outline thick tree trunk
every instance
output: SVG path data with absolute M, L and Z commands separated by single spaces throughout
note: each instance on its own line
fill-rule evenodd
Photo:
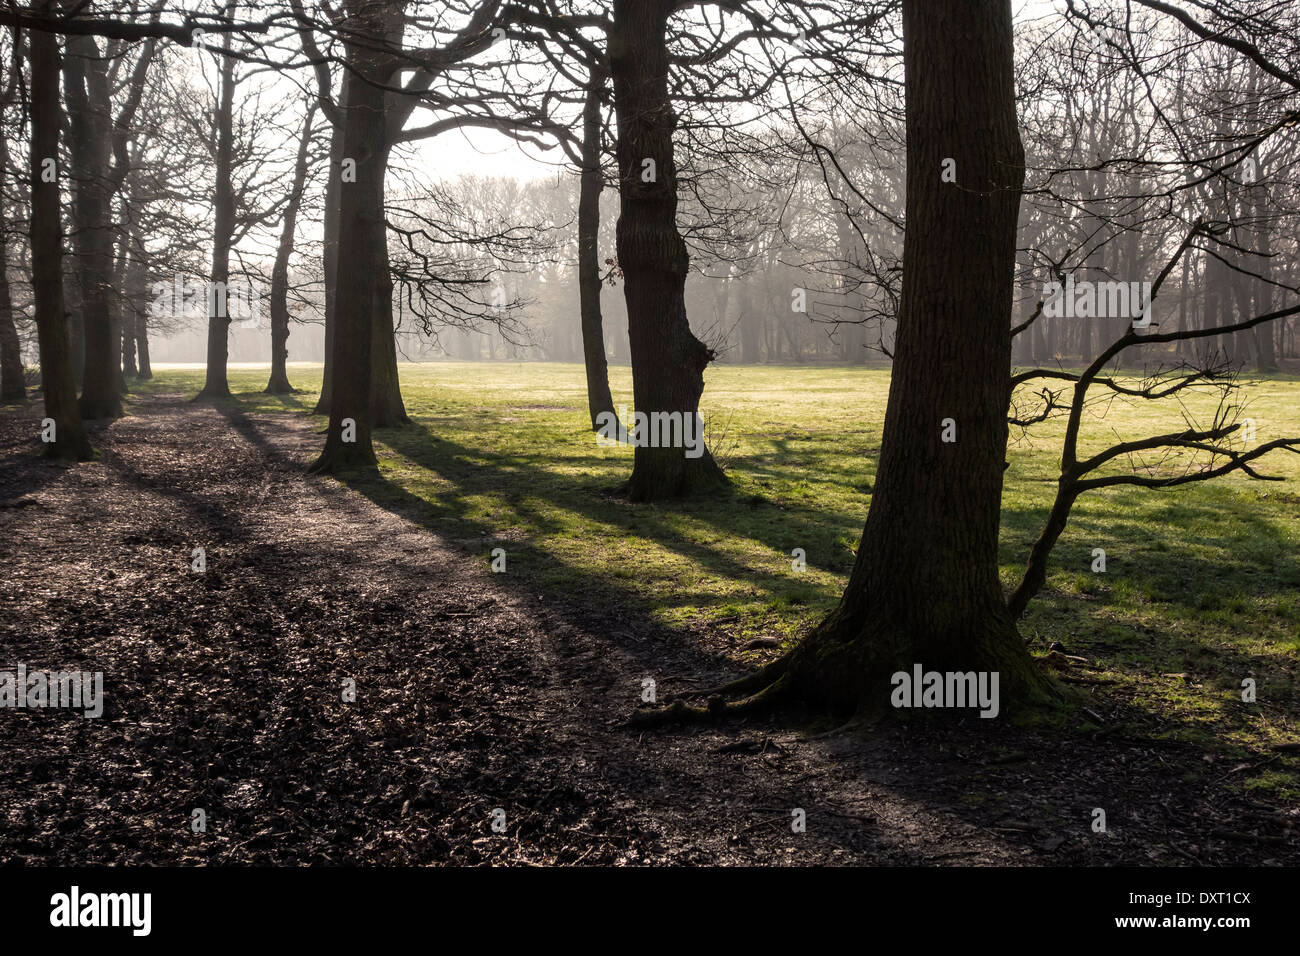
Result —
M 92 36 L 74 36 L 67 39 L 68 54 L 63 63 L 69 125 L 69 149 L 75 186 L 72 211 L 85 343 L 80 410 L 83 418 L 94 419 L 122 416 L 118 332 L 112 313 L 113 231 L 109 171 L 111 167 L 110 102 L 106 61 Z
M 383 249 L 376 249 L 375 261 L 380 265 L 374 277 L 372 331 L 371 419 L 374 428 L 394 427 L 410 423 L 401 394 L 397 363 L 397 357 L 392 302 L 392 284 L 387 253 L 387 235 L 385 227 L 378 236 L 384 240 Z M 381 221 L 383 207 L 381 203 L 378 210 Z
M 235 76 L 235 59 L 228 56 L 222 58 L 220 96 L 215 119 L 217 126 L 217 146 L 215 160 L 213 253 L 210 274 L 212 287 L 218 290 L 225 288 L 229 278 L 229 261 L 235 225 L 235 201 L 232 178 Z M 228 380 L 228 338 L 231 321 L 226 296 L 209 292 L 209 305 L 205 385 L 196 398 L 221 398 L 230 396 Z M 229 48 L 229 33 L 223 42 Z
M 384 185 L 391 144 L 387 141 L 388 123 L 386 119 L 384 148 L 379 160 L 378 187 L 367 215 L 376 219 L 383 227 L 370 237 L 375 245 L 371 260 L 379 264 L 370 276 L 373 285 L 371 327 L 372 332 L 371 421 L 373 428 L 392 427 L 409 423 L 401 394 L 398 373 L 392 298 L 392 282 L 389 258 Z
M 45 415 L 55 421 L 55 440 L 44 445 L 47 456 L 86 461 L 93 454 L 78 410 L 74 382 L 69 365 L 67 325 L 63 304 L 62 273 L 62 226 L 59 182 L 44 182 L 45 159 L 58 159 L 60 122 L 58 41 L 55 34 L 32 30 L 30 40 L 31 94 L 31 244 L 34 309 L 37 324 Z M 52 5 L 47 1 L 43 9 L 48 12 Z
M 298 214 L 305 189 L 309 162 L 309 149 L 316 108 L 314 103 L 307 110 L 296 158 L 291 193 L 286 205 L 280 238 L 272 271 L 270 295 L 271 349 L 272 355 L 270 379 L 264 392 L 274 394 L 287 394 L 296 392 L 287 378 L 287 341 L 289 336 L 288 285 L 288 268 L 293 249 Z
M 578 277 L 582 341 L 590 416 L 593 429 L 597 428 L 597 417 L 602 413 L 615 414 L 609 381 L 600 298 L 602 285 L 598 248 L 600 220 L 600 196 L 604 183 L 601 159 L 601 105 L 606 79 L 598 68 L 592 68 L 583 111 L 582 168 L 578 209 Z
M 341 123 L 332 127 L 329 172 L 326 185 L 323 230 L 323 265 L 325 290 L 324 362 L 321 391 L 314 414 L 328 414 L 331 406 L 334 370 L 333 359 L 333 343 L 337 309 L 339 245 L 339 221 L 342 181 L 342 164 L 344 157 L 344 131 Z M 345 70 L 340 85 L 340 102 L 346 105 L 349 101 L 351 83 L 349 74 Z
M 348 279 L 338 286 L 331 355 L 334 369 L 326 446 L 310 470 L 319 473 L 336 473 L 349 468 L 373 468 L 376 462 L 371 441 L 371 366 L 374 277 L 387 263 L 376 259 L 386 228 L 381 206 L 376 216 L 376 199 L 381 193 L 386 148 L 384 91 L 379 85 L 393 72 L 384 53 L 355 46 L 348 48 L 348 69 L 354 73 L 345 105 L 342 157 L 355 161 L 355 182 L 340 183 L 339 262 L 348 262 Z M 381 35 L 386 21 L 386 6 L 351 0 L 346 6 L 362 34 Z
M 1010 0 L 903 0 L 907 129 L 907 187 L 904 274 L 892 377 L 874 493 L 852 576 L 840 604 L 799 647 L 768 674 L 812 701 L 837 711 L 888 710 L 891 674 L 921 665 L 925 670 L 999 672 L 1002 703 L 1033 698 L 1047 688 L 1017 632 L 999 582 L 998 539 L 1007 432 L 1006 415 L 1018 202 L 1023 179 L 1023 153 L 1015 111 Z M 961 186 L 940 182 L 943 158 L 956 157 Z M 942 441 L 946 418 L 956 424 L 955 442 Z
M 13 316 L 12 297 L 8 277 L 8 212 L 4 199 L 0 196 L 0 402 L 24 402 L 27 397 L 21 351 L 21 343 Z M 4 136 L 0 136 L 0 176 L 8 177 L 10 169 L 10 157 L 7 140 Z M 12 93 L 14 86 L 12 75 L 9 88 Z
M 638 413 L 678 413 L 697 422 L 704 370 L 715 354 L 695 337 L 690 329 L 683 297 L 688 264 L 687 248 L 676 225 L 677 185 L 672 138 L 676 120 L 668 92 L 667 19 L 674 7 L 674 0 L 615 0 L 609 54 L 617 117 L 620 212 L 617 229 L 618 260 L 624 276 L 635 407 Z M 688 458 L 683 447 L 650 447 L 648 441 L 637 446 L 627 492 L 632 501 L 652 501 L 723 487 L 727 480 L 707 449 L 698 457 Z
M 13 316 L 12 299 L 8 276 L 7 219 L 2 201 L 0 201 L 0 402 L 21 402 L 27 399 L 21 351 L 21 345 Z M 0 143 L 4 156 L 0 156 L 0 170 L 8 171 L 7 149 Z
M 8 211 L 4 197 L 0 195 L 0 402 L 25 402 L 27 398 L 21 350 L 21 343 L 13 316 L 12 297 L 8 277 Z M 7 179 L 10 173 L 10 157 L 7 137 L 0 135 L 0 177 Z M 5 93 L 6 99 L 12 97 L 17 87 L 18 72 L 15 65 L 15 71 L 8 76 Z

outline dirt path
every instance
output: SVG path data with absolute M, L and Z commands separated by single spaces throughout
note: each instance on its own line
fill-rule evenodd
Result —
M 92 434 L 103 460 L 70 468 L 33 457 L 36 410 L 0 412 L 0 667 L 104 672 L 106 706 L 101 720 L 55 710 L 0 710 L 0 862 L 97 863 L 854 863 L 863 864 L 1296 862 L 1297 844 L 1281 811 L 1212 788 L 1197 756 L 1107 742 L 1061 743 L 982 727 L 807 739 L 788 723 L 753 723 L 645 734 L 620 728 L 649 675 L 666 691 L 725 676 L 700 650 L 614 608 L 536 594 L 426 529 L 331 480 L 303 475 L 321 440 L 301 415 L 249 415 L 161 396 L 135 401 L 130 416 Z M 1286 834 L 1280 842 L 1212 837 L 1215 829 Z M 1111 832 L 1092 834 L 1090 810 L 1106 806 Z M 187 568 L 193 547 L 206 548 L 206 574 Z M 193 810 L 206 813 L 206 833 L 191 832 Z M 795 808 L 806 812 L 807 831 L 791 832 Z M 491 829 L 496 808 L 504 810 L 505 833 Z M 341 699 L 348 678 L 356 683 L 355 703 Z

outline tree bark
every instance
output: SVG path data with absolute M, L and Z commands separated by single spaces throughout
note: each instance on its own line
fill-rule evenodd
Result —
M 215 116 L 217 127 L 217 143 L 214 172 L 214 220 L 213 249 L 210 272 L 211 288 L 224 289 L 229 279 L 229 261 L 235 225 L 235 201 L 233 185 L 235 62 L 234 57 L 224 56 L 222 60 L 219 100 Z M 229 397 L 230 393 L 228 381 L 228 339 L 230 322 L 227 297 L 209 291 L 209 305 L 205 384 L 196 399 Z M 230 48 L 230 35 L 226 34 L 223 42 L 226 49 Z
M 7 210 L 0 198 L 0 402 L 25 402 L 27 397 L 21 351 L 21 345 L 13 315 L 12 298 L 8 277 Z M 9 168 L 9 154 L 4 137 L 0 135 L 0 175 L 7 176 Z
M 7 276 L 7 247 L 2 232 L 7 226 L 0 220 L 0 402 L 25 402 L 27 397 L 21 351 L 21 344 L 13 318 L 12 299 Z
M 582 165 L 578 209 L 578 277 L 582 341 L 590 417 L 593 430 L 597 427 L 597 417 L 602 413 L 614 414 L 612 395 L 610 391 L 600 298 L 602 285 L 598 248 L 600 220 L 600 196 L 604 185 L 601 150 L 602 117 L 601 104 L 607 79 L 599 68 L 593 67 L 590 73 L 583 114 Z
M 62 62 L 69 123 L 69 153 L 75 185 L 71 217 L 75 230 L 74 243 L 81 294 L 81 312 L 85 345 L 80 411 L 83 419 L 119 418 L 123 413 L 120 388 L 119 337 L 110 302 L 113 265 L 113 233 L 109 171 L 111 167 L 110 100 L 106 61 L 92 36 L 74 36 L 67 39 L 68 54 Z
M 137 313 L 136 322 L 138 377 L 143 380 L 152 379 L 152 373 L 149 352 L 147 324 L 148 310 L 143 309 Z
M 355 160 L 355 182 L 340 182 L 338 262 L 348 262 L 350 280 L 338 285 L 331 356 L 334 369 L 326 446 L 310 469 L 317 473 L 334 473 L 353 468 L 373 468 L 376 463 L 371 440 L 372 317 L 375 274 L 387 261 L 375 261 L 386 227 L 381 207 L 376 217 L 376 197 L 381 195 L 386 146 L 384 82 L 391 73 L 387 54 L 356 44 L 347 45 L 347 67 L 352 73 L 343 126 L 342 159 Z M 386 4 L 349 0 L 346 8 L 356 24 L 359 35 L 383 36 L 387 13 Z M 345 421 L 354 440 L 346 441 Z
M 324 362 L 321 391 L 314 414 L 328 414 L 332 399 L 333 367 L 333 342 L 337 311 L 339 224 L 342 164 L 344 157 L 344 120 L 332 124 L 329 171 L 324 200 L 323 257 L 325 292 Z M 340 102 L 347 105 L 350 94 L 350 76 L 345 70 L 340 83 Z
M 672 138 L 676 120 L 668 90 L 667 20 L 675 5 L 673 0 L 615 0 L 609 51 L 617 120 L 617 152 L 620 180 L 620 213 L 617 229 L 618 262 L 623 270 L 635 407 L 638 413 L 666 412 L 696 417 L 704 384 L 702 372 L 715 355 L 690 330 L 683 296 L 688 266 L 687 249 L 676 224 L 677 181 Z M 646 444 L 635 448 L 633 470 L 626 487 L 629 498 L 639 503 L 723 488 L 727 480 L 707 449 L 697 458 L 688 458 L 683 447 L 650 447 Z
M 121 371 L 124 378 L 137 378 L 139 374 L 136 359 L 136 345 L 137 335 L 135 329 L 135 314 L 130 310 L 128 302 L 128 308 L 124 308 L 120 313 L 121 329 Z
M 270 378 L 265 393 L 288 394 L 296 392 L 288 380 L 287 367 L 289 327 L 288 294 L 288 268 L 293 249 L 297 219 L 305 189 L 309 164 L 309 151 L 316 108 L 314 101 L 307 110 L 295 163 L 291 193 L 285 208 L 281 234 L 272 271 L 270 295 L 271 343 L 272 358 Z
M 410 423 L 401 393 L 397 365 L 397 357 L 392 302 L 392 285 L 387 246 L 387 226 L 376 237 L 377 242 L 382 239 L 382 247 L 376 248 L 374 259 L 380 264 L 373 278 L 373 314 L 371 322 L 372 332 L 371 416 L 372 426 L 376 428 L 393 427 Z M 376 212 L 382 223 L 384 208 L 382 194 Z
M 1048 688 L 1024 647 L 1005 602 L 999 578 L 998 537 L 1005 456 L 1017 213 L 1024 172 L 1014 93 L 1010 0 L 903 0 L 907 142 L 907 190 L 903 285 L 888 405 L 873 496 L 852 576 L 839 605 L 780 666 L 778 682 L 832 711 L 887 711 L 891 674 L 921 664 L 926 670 L 999 672 L 1003 703 L 1035 698 Z M 940 182 L 943 158 L 956 157 L 961 185 Z M 956 426 L 956 442 L 942 441 L 944 420 L 952 418 Z
M 128 258 L 125 276 L 127 300 L 123 314 L 125 331 L 129 332 L 132 340 L 129 348 L 135 358 L 133 375 L 138 379 L 152 377 L 149 369 L 146 324 L 149 310 L 148 297 L 146 250 L 139 224 L 134 222 L 129 225 L 128 240 Z
M 409 423 L 401 394 L 398 373 L 392 298 L 392 282 L 389 258 L 384 185 L 391 146 L 391 123 L 386 118 L 384 147 L 380 156 L 376 191 L 368 215 L 377 219 L 383 227 L 370 238 L 375 245 L 371 257 L 378 265 L 369 277 L 372 284 L 371 423 L 374 428 L 392 427 Z
M 93 456 L 78 409 L 74 382 L 69 364 L 68 334 L 63 302 L 62 275 L 62 227 L 59 181 L 44 182 L 45 159 L 58 159 L 61 112 L 59 100 L 59 62 L 58 41 L 56 35 L 33 30 L 29 46 L 31 77 L 31 244 L 34 309 L 37 324 L 45 415 L 55 421 L 55 440 L 44 445 L 47 456 L 84 461 Z M 53 4 L 46 0 L 42 10 L 48 14 Z
M 130 227 L 126 224 L 130 215 L 130 198 L 121 204 L 122 225 L 119 231 L 118 250 L 113 269 L 113 292 L 111 296 L 111 314 L 116 332 L 119 355 L 117 366 L 119 392 L 124 395 L 128 392 L 126 378 L 136 376 L 134 318 L 131 301 L 128 294 L 127 279 L 130 266 Z

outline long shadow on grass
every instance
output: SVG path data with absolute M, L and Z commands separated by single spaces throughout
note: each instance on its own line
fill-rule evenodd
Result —
M 423 498 L 388 480 L 368 478 L 350 481 L 350 486 L 382 507 L 434 531 L 472 560 L 487 563 L 490 540 L 508 547 L 511 573 L 499 578 L 504 588 L 548 590 L 547 605 L 553 612 L 600 635 L 613 649 L 632 658 L 644 674 L 662 673 L 667 662 L 708 679 L 734 671 L 735 665 L 684 628 L 648 624 L 664 603 L 646 598 L 611 574 L 578 565 L 525 541 L 510 539 L 500 524 L 470 515 L 470 497 L 482 494 L 502 494 L 526 525 L 557 534 L 565 528 L 525 502 L 529 496 L 647 538 L 701 563 L 712 572 L 773 589 L 786 579 L 760 573 L 687 540 L 659 515 L 603 499 L 590 480 L 568 479 L 537 466 L 529 455 L 496 455 L 437 438 L 419 425 L 376 436 L 404 457 L 452 484 L 452 491 Z M 1115 738 L 1098 745 L 1078 736 L 1066 738 L 1072 746 L 1062 749 L 1056 735 L 1023 737 L 1013 734 L 1002 740 L 1033 748 L 1028 764 L 1045 775 L 1071 778 L 1074 796 L 1091 807 L 1107 784 L 1079 755 L 1087 750 L 1111 756 L 1129 749 Z M 940 764 L 930 773 L 920 752 L 918 765 L 909 765 L 903 779 L 891 780 L 889 786 L 910 802 L 933 807 L 945 803 L 933 786 L 947 771 Z M 1200 750 L 1173 756 L 1169 767 L 1149 767 L 1165 794 L 1180 793 L 1179 802 L 1203 800 L 1197 785 L 1188 784 L 1178 775 L 1198 768 Z M 1238 649 L 1217 649 L 1216 666 L 1225 673 L 1244 673 L 1259 666 L 1258 659 Z M 1144 730 L 1193 733 L 1200 730 L 1191 715 L 1154 714 Z M 996 800 L 962 815 L 990 829 L 1006 818 L 1007 806 Z M 1192 576 L 1220 574 L 1221 569 L 1210 560 L 1189 559 L 1180 572 Z M 626 640 L 629 625 L 654 634 L 652 640 Z M 1026 515 L 1011 514 L 1012 521 L 1036 522 L 1042 515 L 1031 508 Z M 1046 819 L 1058 792 L 1033 809 Z M 985 770 L 985 779 L 997 781 L 1002 771 Z M 991 748 L 999 746 L 976 732 L 975 737 Z M 712 522 L 726 526 L 724 517 L 714 512 Z M 1022 774 L 1030 768 L 1023 765 L 1008 775 Z M 1158 644 L 1168 637 L 1151 637 Z
M 444 535 L 454 527 L 460 539 L 451 543 L 486 562 L 491 541 L 508 547 L 512 570 L 530 567 L 546 569 L 536 577 L 572 595 L 618 592 L 620 606 L 636 606 L 638 614 L 650 615 L 675 603 L 670 599 L 648 600 L 610 574 L 585 570 L 540 547 L 514 539 L 500 525 L 471 517 L 468 499 L 476 495 L 499 495 L 524 526 L 546 535 L 566 533 L 564 521 L 546 516 L 546 505 L 644 537 L 702 566 L 711 574 L 752 585 L 774 598 L 785 594 L 829 608 L 839 596 L 827 588 L 807 589 L 802 596 L 790 577 L 757 569 L 690 540 L 671 522 L 677 513 L 703 520 L 730 533 L 781 542 L 772 550 L 787 551 L 790 544 L 817 538 L 807 527 L 827 517 L 811 509 L 794 509 L 758 530 L 748 514 L 730 507 L 684 502 L 659 509 L 633 508 L 603 496 L 589 479 L 572 479 L 536 466 L 531 455 L 504 455 L 476 450 L 435 437 L 421 425 L 379 434 L 382 440 L 410 461 L 452 483 L 454 491 L 421 499 L 390 482 L 370 496 L 385 506 L 404 499 L 403 512 Z M 1170 635 L 1123 621 L 1127 609 L 1115 607 L 1110 620 L 1099 620 L 1097 611 L 1115 604 L 1113 590 L 1120 582 L 1141 583 L 1144 570 L 1123 558 L 1124 552 L 1150 540 L 1150 530 L 1135 522 L 1122 527 L 1110 522 L 1107 532 L 1115 564 L 1092 596 L 1063 595 L 1049 586 L 1031 606 L 1028 623 L 1039 623 L 1052 614 L 1069 616 L 1080 647 L 1104 652 L 1109 644 L 1118 644 L 1120 660 L 1139 673 L 1150 667 L 1157 673 L 1188 670 L 1215 677 L 1228 688 L 1265 662 L 1271 669 L 1286 661 L 1264 659 L 1239 647 L 1225 648 L 1212 633 Z M 1229 569 L 1212 560 L 1185 551 L 1171 553 L 1158 573 L 1178 581 L 1195 604 L 1167 601 L 1162 611 L 1174 627 L 1205 613 L 1206 590 L 1188 582 L 1208 582 L 1249 593 L 1264 573 L 1300 581 L 1300 565 L 1294 555 L 1284 555 L 1281 565 L 1261 566 L 1242 558 Z M 1003 522 L 1012 537 L 1038 527 L 1044 516 L 1041 508 L 1008 509 Z M 1282 543 L 1280 528 L 1255 515 L 1249 535 Z M 1167 505 L 1195 518 L 1220 517 L 1217 508 L 1172 501 Z M 726 595 L 711 599 L 683 595 L 682 603 L 707 609 L 732 601 Z M 1075 520 L 1067 534 L 1097 534 L 1086 511 Z M 1068 539 L 1054 557 L 1053 573 L 1070 554 Z M 1004 555 L 1022 562 L 1027 546 L 1016 556 L 1014 541 L 1004 544 Z M 598 467 L 602 460 L 593 457 L 580 463 Z M 544 499 L 545 506 L 531 505 L 529 499 Z
M 453 493 L 424 499 L 386 480 L 354 479 L 349 484 L 378 505 L 433 530 L 470 560 L 486 564 L 488 549 L 482 541 L 509 541 L 511 573 L 497 578 L 503 588 L 547 592 L 546 606 L 555 617 L 581 626 L 609 646 L 611 655 L 624 654 L 640 673 L 661 674 L 666 666 L 710 680 L 734 674 L 735 666 L 685 628 L 651 624 L 657 605 L 612 576 L 574 565 L 533 545 L 504 538 L 499 523 L 471 516 L 471 496 L 520 489 L 507 500 L 527 524 L 563 532 L 563 524 L 548 519 L 524 500 L 560 488 L 554 504 L 655 540 L 700 561 L 709 550 L 685 539 L 649 509 L 632 509 L 621 502 L 605 501 L 589 479 L 575 479 L 545 471 L 530 456 L 486 453 L 432 437 L 424 427 L 380 431 L 378 438 L 420 466 L 453 483 Z M 1131 751 L 1116 739 L 1099 746 L 1079 737 L 1069 738 L 1070 748 L 1061 748 L 1057 737 L 1026 738 L 1013 732 L 1007 737 L 967 734 L 964 746 L 988 754 L 1008 743 L 1030 752 L 1023 763 L 1007 772 L 985 766 L 972 782 L 983 803 L 960 814 L 978 826 L 994 829 L 1010 812 L 1049 820 L 1062 791 L 1030 797 L 1002 784 L 1002 777 L 1020 779 L 1027 773 L 1069 780 L 1069 800 L 1092 806 L 1115 795 L 1106 791 L 1108 777 L 1082 755 L 1104 761 Z M 962 770 L 940 759 L 931 767 L 934 752 L 922 744 L 913 758 L 901 756 L 906 773 L 886 784 L 901 800 L 934 809 L 952 802 L 942 791 L 948 775 Z M 1174 799 L 1176 805 L 1202 805 L 1204 792 L 1176 777 L 1197 764 L 1195 757 L 1183 762 L 1176 754 L 1169 769 L 1151 766 L 1148 779 L 1158 786 L 1149 799 Z M 234 411 L 229 416 L 234 427 L 270 455 L 276 455 L 275 446 L 260 437 L 258 423 Z M 747 579 L 755 573 L 746 566 L 730 560 L 702 562 L 713 571 Z M 1219 567 L 1207 559 L 1185 562 L 1182 573 L 1195 576 L 1217 573 Z M 1233 651 L 1223 656 L 1220 666 L 1229 671 L 1256 659 Z M 1193 729 L 1191 720 L 1162 717 L 1163 725 L 1149 730 Z M 763 779 L 775 806 L 785 792 L 779 779 Z M 635 768 L 649 780 L 663 770 L 648 762 Z M 1041 514 L 1029 509 L 1029 522 L 1040 520 Z M 1144 859 L 1131 849 L 1125 859 Z M 635 510 L 635 521 L 618 517 Z M 611 668 L 609 677 L 627 677 Z M 536 583 L 543 575 L 551 587 Z M 628 711 L 636 701 L 629 695 Z M 634 764 L 642 758 L 626 756 Z
M 833 553 L 834 541 L 849 532 L 846 520 L 804 507 L 777 508 L 765 500 L 755 501 L 729 496 L 721 500 L 668 503 L 662 507 L 638 507 L 614 498 L 591 477 L 575 478 L 539 466 L 535 455 L 504 454 L 471 448 L 435 436 L 422 423 L 377 433 L 377 438 L 412 463 L 453 484 L 454 491 L 421 499 L 424 523 L 480 545 L 485 539 L 507 541 L 543 566 L 555 564 L 557 556 L 540 548 L 520 547 L 504 527 L 472 518 L 468 499 L 483 495 L 497 496 L 522 524 L 542 535 L 563 535 L 568 515 L 611 527 L 631 537 L 643 537 L 706 569 L 712 574 L 757 588 L 774 600 L 785 598 L 829 606 L 839 597 L 829 587 L 812 585 L 788 572 L 779 573 L 739 561 L 711 547 L 695 542 L 674 523 L 679 517 L 702 522 L 733 535 L 760 541 L 772 551 L 771 567 L 788 569 L 790 549 L 805 547 L 812 567 L 827 567 L 815 557 Z M 607 462 L 592 456 L 564 458 L 564 465 L 597 472 Z M 711 607 L 733 602 L 731 597 L 706 598 L 696 595 L 683 602 L 696 607 Z M 847 569 L 844 559 L 840 567 L 828 567 L 835 572 Z M 566 513 L 551 518 L 547 510 Z M 664 600 L 655 609 L 671 606 Z M 565 576 L 574 569 L 564 566 Z
M 1020 627 L 1026 636 L 1042 631 L 1066 643 L 1067 649 L 1138 680 L 1137 719 L 1149 733 L 1190 730 L 1194 737 L 1206 737 L 1208 727 L 1191 720 L 1172 722 L 1168 712 L 1175 697 L 1194 698 L 1214 706 L 1215 722 L 1208 732 L 1231 728 L 1258 734 L 1259 709 L 1240 704 L 1242 678 L 1257 678 L 1261 695 L 1280 715 L 1300 716 L 1300 696 L 1295 683 L 1295 647 L 1287 644 L 1286 601 L 1275 617 L 1254 608 L 1259 599 L 1299 590 L 1300 558 L 1290 547 L 1283 524 L 1247 510 L 1224 489 L 1215 489 L 1212 500 L 1184 498 L 1175 490 L 1161 500 L 1140 489 L 1132 491 L 1145 505 L 1139 518 L 1117 519 L 1107 512 L 1105 498 L 1094 499 L 1078 510 L 1052 555 L 1047 584 L 1029 607 Z M 1046 509 L 1024 508 L 1005 511 L 1002 561 L 1018 561 L 1023 542 L 1037 533 Z M 1108 555 L 1106 573 L 1092 573 L 1093 547 L 1104 547 Z M 1142 695 L 1141 684 L 1152 679 L 1163 685 Z M 1162 676 L 1173 674 L 1187 674 L 1183 686 Z

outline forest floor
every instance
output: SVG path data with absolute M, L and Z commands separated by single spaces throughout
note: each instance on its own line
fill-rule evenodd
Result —
M 422 519 L 418 500 L 303 474 L 321 444 L 318 421 L 296 411 L 269 411 L 252 402 L 193 404 L 165 389 L 131 398 L 128 417 L 91 428 L 99 460 L 79 465 L 51 464 L 36 456 L 40 406 L 0 411 L 0 668 L 103 671 L 106 704 L 99 720 L 55 709 L 0 711 L 0 863 L 319 863 L 1115 865 L 1290 864 L 1300 863 L 1300 808 L 1285 789 L 1244 790 L 1235 780 L 1294 757 L 1263 750 L 1232 760 L 1195 743 L 1128 733 L 979 720 L 833 729 L 797 712 L 706 727 L 644 731 L 624 727 L 651 675 L 662 698 L 741 673 L 692 627 L 667 624 L 608 594 L 543 587 L 527 575 L 493 574 L 484 558 Z M 207 551 L 204 574 L 188 566 L 195 547 Z M 1095 808 L 1106 810 L 1106 832 L 1092 830 Z M 192 832 L 195 809 L 205 812 L 206 832 Z M 798 808 L 806 814 L 805 833 L 790 826 Z M 355 703 L 343 700 L 348 680 L 355 682 Z

